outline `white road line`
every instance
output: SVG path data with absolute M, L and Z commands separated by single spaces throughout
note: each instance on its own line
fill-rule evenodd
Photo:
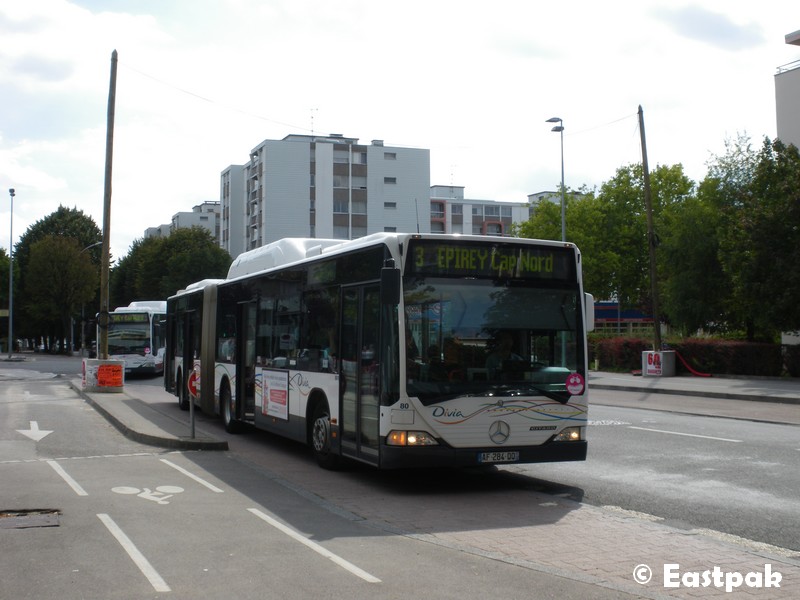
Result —
M 218 493 L 223 493 L 224 491 L 194 474 L 190 472 L 182 467 L 168 460 L 164 459 L 159 459 L 164 463 L 204 486 L 213 492 Z
M 56 461 L 48 460 L 47 462 L 62 478 L 75 492 L 79 496 L 88 496 L 88 494 L 77 481 L 74 480 Z
M 282 532 L 303 544 L 312 550 L 325 557 L 342 567 L 351 573 L 370 583 L 381 583 L 381 580 L 363 570 L 342 558 L 332 553 L 316 543 L 306 538 L 298 532 L 283 524 L 259 510 L 254 508 L 249 508 L 248 511 Z
M 108 514 L 97 514 L 98 517 L 120 544 L 157 592 L 169 592 L 172 590 L 151 564 L 137 548 L 128 537 L 111 518 Z
M 678 432 L 655 429 L 646 428 L 631 426 L 628 428 L 638 430 L 662 433 L 683 436 L 700 438 L 712 440 L 729 442 L 736 443 L 742 443 L 742 440 L 724 438 L 709 436 L 693 434 Z

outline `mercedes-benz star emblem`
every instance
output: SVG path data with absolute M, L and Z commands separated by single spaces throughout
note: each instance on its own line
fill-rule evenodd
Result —
M 510 435 L 510 427 L 505 421 L 496 421 L 489 427 L 489 437 L 494 443 L 500 445 L 505 443 L 508 439 Z

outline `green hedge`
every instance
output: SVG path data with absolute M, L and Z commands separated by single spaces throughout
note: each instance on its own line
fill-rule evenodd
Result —
M 669 348 L 676 351 L 691 368 L 698 372 L 716 375 L 734 375 L 780 377 L 785 369 L 793 377 L 800 377 L 800 346 L 788 346 L 783 348 L 778 344 L 755 343 L 740 341 L 690 338 L 669 344 Z M 600 369 L 612 371 L 632 371 L 641 369 L 641 353 L 652 349 L 652 340 L 626 337 L 602 338 L 590 338 L 589 358 L 591 367 L 597 359 Z M 690 374 L 689 370 L 678 357 L 676 361 L 676 374 Z

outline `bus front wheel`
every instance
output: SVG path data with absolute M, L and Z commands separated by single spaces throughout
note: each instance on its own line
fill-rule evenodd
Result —
M 230 389 L 227 384 L 223 384 L 220 394 L 220 403 L 224 426 L 227 432 L 233 434 L 238 433 L 241 429 L 241 423 L 235 418 L 236 411 Z
M 311 445 L 318 463 L 322 467 L 328 469 L 334 469 L 338 464 L 338 456 L 332 451 L 331 427 L 330 416 L 328 406 L 325 401 L 320 401 L 316 406 L 313 412 L 311 434 Z

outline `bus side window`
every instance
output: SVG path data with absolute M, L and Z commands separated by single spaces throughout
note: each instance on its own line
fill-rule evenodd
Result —
M 217 360 L 223 362 L 231 362 L 235 361 L 236 344 L 236 325 L 235 316 L 231 314 L 224 314 L 218 323 L 217 348 Z

